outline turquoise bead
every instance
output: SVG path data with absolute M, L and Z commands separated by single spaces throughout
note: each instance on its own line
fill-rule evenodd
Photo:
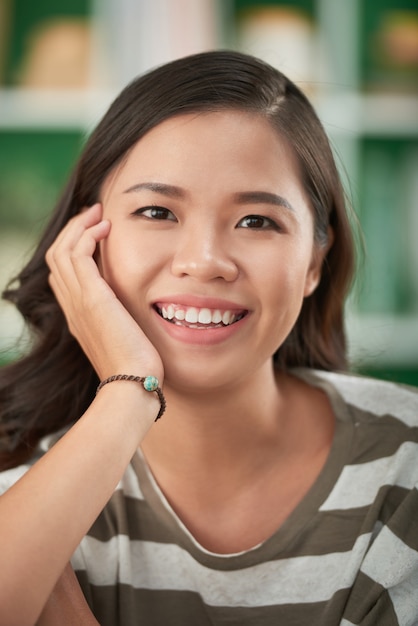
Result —
M 147 376 L 144 380 L 143 385 L 146 391 L 154 391 L 158 388 L 159 384 L 159 383 L 158 379 L 154 376 Z

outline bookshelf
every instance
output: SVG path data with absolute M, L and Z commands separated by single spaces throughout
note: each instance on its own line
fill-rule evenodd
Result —
M 274 62 L 304 88 L 313 101 L 333 144 L 345 183 L 364 232 L 366 251 L 360 279 L 347 308 L 351 360 L 359 370 L 418 385 L 418 257 L 416 241 L 418 236 L 418 10 L 415 0 L 370 0 L 365 3 L 358 0 L 308 0 L 278 1 L 234 0 L 234 22 L 231 32 L 233 45 Z M 291 46 L 283 46 L 281 21 L 291 27 L 295 39 L 303 40 L 304 57 L 295 59 Z M 272 33 L 275 19 L 277 23 L 277 40 Z
M 9 22 L 8 50 L 0 47 L 0 231 L 9 241 L 27 240 L 27 232 L 37 232 L 88 133 L 121 87 L 136 75 L 169 59 L 206 49 L 221 47 L 241 49 L 263 57 L 279 66 L 304 88 L 314 103 L 333 144 L 347 188 L 360 219 L 366 240 L 366 261 L 360 285 L 348 306 L 350 349 L 354 363 L 361 370 L 380 373 L 391 372 L 392 377 L 418 384 L 418 185 L 418 10 L 415 0 L 286 0 L 155 0 L 146 3 L 133 0 L 63 0 L 59 4 L 50 0 L 4 0 L 0 24 Z M 79 84 L 53 87 L 19 78 L 17 70 L 23 63 L 25 38 L 35 24 L 53 17 L 83 21 L 88 33 L 88 52 Z M 32 213 L 28 208 L 30 189 L 13 200 L 17 210 L 5 211 L 9 203 L 7 191 L 11 176 L 27 180 L 35 191 Z M 8 321 L 8 331 L 0 330 L 0 351 L 16 328 Z

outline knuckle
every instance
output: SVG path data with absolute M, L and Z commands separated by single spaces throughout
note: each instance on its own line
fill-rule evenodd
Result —
M 70 251 L 69 254 L 70 261 L 71 261 L 73 265 L 79 265 L 81 260 L 82 260 L 82 256 L 77 248 L 76 247 Z
M 72 226 L 80 221 L 80 213 L 78 213 L 74 215 L 69 219 L 65 228 L 71 227 Z

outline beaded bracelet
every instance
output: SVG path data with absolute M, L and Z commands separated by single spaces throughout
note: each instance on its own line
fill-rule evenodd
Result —
M 158 378 L 151 376 L 141 377 L 133 375 L 120 374 L 111 376 L 101 382 L 97 388 L 96 395 L 104 385 L 116 381 L 124 380 L 142 383 L 145 390 L 148 391 L 157 393 L 161 406 L 155 421 L 161 418 L 166 409 L 166 401 L 159 384 Z

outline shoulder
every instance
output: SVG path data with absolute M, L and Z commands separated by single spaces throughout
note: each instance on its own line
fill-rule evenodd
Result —
M 366 412 L 380 417 L 390 416 L 402 422 L 407 426 L 413 427 L 418 426 L 418 388 L 350 373 L 339 373 L 314 370 L 303 370 L 303 376 L 310 378 L 313 384 L 316 382 L 331 394 L 338 394 L 347 405 L 362 412 Z
M 302 370 L 301 374 L 305 381 L 322 389 L 327 395 L 332 406 L 337 423 L 334 441 L 334 459 L 342 473 L 337 485 L 351 492 L 355 502 L 366 490 L 368 494 L 365 501 L 372 501 L 382 487 L 397 486 L 407 490 L 414 489 L 418 484 L 418 390 L 411 387 L 356 375 L 308 370 Z
M 387 516 L 396 515 L 399 523 L 407 524 L 410 511 L 405 517 L 402 512 L 406 510 L 406 503 L 418 514 L 418 390 L 407 386 L 350 374 L 314 372 L 313 376 L 329 395 L 334 404 L 341 411 L 336 417 L 345 428 L 343 437 L 338 450 L 339 462 L 344 465 L 325 506 L 334 509 L 350 509 L 357 510 L 362 507 L 375 507 L 378 515 L 384 503 Z

